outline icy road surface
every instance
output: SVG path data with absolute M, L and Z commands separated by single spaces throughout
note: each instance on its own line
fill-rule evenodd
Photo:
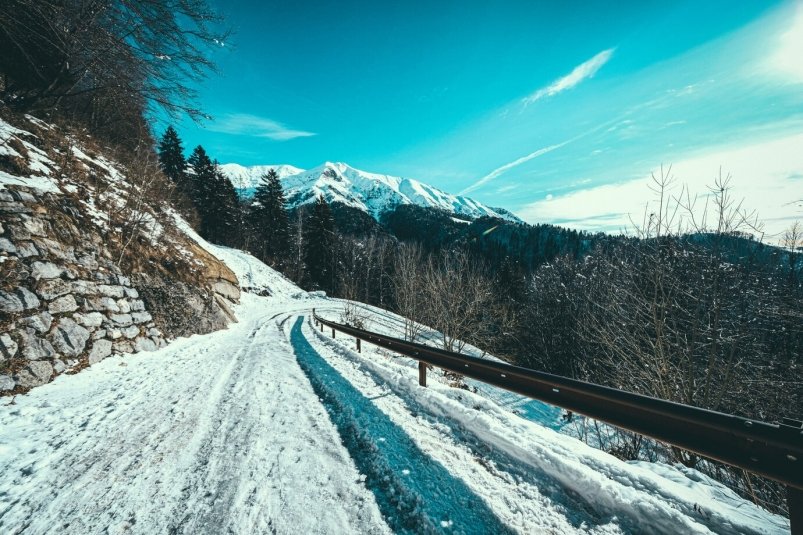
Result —
M 520 416 L 496 402 L 491 391 L 470 392 L 450 387 L 440 373 L 431 371 L 429 389 L 418 388 L 416 364 L 364 344 L 362 355 L 354 352 L 354 341 L 340 336 L 333 340 L 310 325 L 311 307 L 336 320 L 341 303 L 305 293 L 246 253 L 205 245 L 236 271 L 244 286 L 271 291 L 271 298 L 245 294 L 236 310 L 240 322 L 221 332 L 179 340 L 156 352 L 110 358 L 78 374 L 66 376 L 15 399 L 0 398 L 0 533 L 148 534 L 357 533 L 413 532 L 418 533 L 785 533 L 789 523 L 737 498 L 733 493 L 693 471 L 659 464 L 624 462 Z M 377 310 L 371 328 L 393 332 L 400 318 Z

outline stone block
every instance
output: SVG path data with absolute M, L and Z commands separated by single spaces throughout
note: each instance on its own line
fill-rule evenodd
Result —
M 130 339 L 136 338 L 140 333 L 140 329 L 136 326 L 132 325 L 132 326 L 125 328 L 122 332 L 124 337 Z
M 134 323 L 139 324 L 149 322 L 152 320 L 151 314 L 147 312 L 136 312 L 131 314 Z
M 27 360 L 44 360 L 54 358 L 57 354 L 51 343 L 47 339 L 39 337 L 35 330 L 27 328 L 19 331 L 23 348 L 21 353 Z
M 56 325 L 55 330 L 51 333 L 50 340 L 54 347 L 61 353 L 67 356 L 78 356 L 83 352 L 90 335 L 89 331 L 70 318 L 64 317 L 59 319 Z
M 48 305 L 48 311 L 52 314 L 72 312 L 79 308 L 75 298 L 69 294 L 51 301 Z
M 17 249 L 14 245 L 9 239 L 5 238 L 0 238 L 0 252 L 10 254 L 16 254 Z
M 16 376 L 16 383 L 23 388 L 31 388 L 45 384 L 50 381 L 53 375 L 53 368 L 50 362 L 44 361 L 30 361 L 26 367 L 18 372 Z
M 133 318 L 131 314 L 110 314 L 109 317 L 110 320 L 117 325 L 125 327 L 131 325 L 133 322 Z
M 73 315 L 73 318 L 80 324 L 85 327 L 90 328 L 96 328 L 101 326 L 105 317 L 99 312 L 90 312 L 88 313 L 77 313 Z
M 57 278 L 55 279 L 45 279 L 40 281 L 36 286 L 36 293 L 42 298 L 46 300 L 51 300 L 66 294 L 70 293 L 72 289 L 72 285 L 66 281 Z
M 4 362 L 2 361 L 13 358 L 16 354 L 18 350 L 18 344 L 13 340 L 9 334 L 3 333 L 5 334 L 0 335 L 0 362 Z
M 12 390 L 15 387 L 16 383 L 13 378 L 7 375 L 0 375 L 0 392 Z
M 64 272 L 64 268 L 53 263 L 36 261 L 32 265 L 31 275 L 35 280 L 46 279 L 50 279 L 59 278 Z
M 107 340 L 96 340 L 93 345 L 88 356 L 88 363 L 91 365 L 103 360 L 111 354 L 113 345 L 111 341 Z
M 156 343 L 152 340 L 146 337 L 140 337 L 135 340 L 135 352 L 150 351 L 154 351 L 158 348 Z

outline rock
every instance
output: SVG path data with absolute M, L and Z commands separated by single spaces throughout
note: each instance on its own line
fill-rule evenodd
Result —
M 37 202 L 37 198 L 33 195 L 25 191 L 21 190 L 11 190 L 11 194 L 14 199 L 18 201 L 23 202 L 30 204 L 33 204 Z
M 16 383 L 23 388 L 32 388 L 49 382 L 53 374 L 53 367 L 49 362 L 43 361 L 32 361 L 16 375 Z
M 42 360 L 54 358 L 57 354 L 50 342 L 46 339 L 39 337 L 33 329 L 25 329 L 20 331 L 23 346 L 22 355 L 29 360 Z
M 39 282 L 36 286 L 36 293 L 42 298 L 46 300 L 51 300 L 71 292 L 72 288 L 71 284 L 61 279 L 46 279 Z
M 122 275 L 117 275 L 116 279 L 118 284 L 122 286 L 130 286 L 131 284 L 130 278 L 127 277 Z
M 152 320 L 151 314 L 147 312 L 136 312 L 131 314 L 134 323 L 139 324 L 148 322 Z
M 96 270 L 100 266 L 93 255 L 84 255 L 78 257 L 77 262 L 80 266 L 90 271 Z
M 61 360 L 56 358 L 53 362 L 53 368 L 56 373 L 59 374 L 63 373 L 66 369 L 67 367 L 65 363 Z
M 145 305 L 143 301 L 141 300 L 135 300 L 129 302 L 130 307 L 131 311 L 144 311 L 145 309 Z
M 24 308 L 21 302 L 18 297 L 13 294 L 8 292 L 0 291 L 0 312 L 5 312 L 10 314 L 15 313 L 22 312 Z
M 21 214 L 24 213 L 30 213 L 32 210 L 23 204 L 15 202 L 4 202 L 0 201 L 0 212 L 13 213 Z M 10 229 L 13 229 L 11 226 Z
M 0 311 L 10 313 L 17 313 L 26 310 L 39 307 L 40 302 L 37 296 L 22 286 L 11 292 L 0 291 Z
M 136 338 L 140 333 L 140 329 L 136 326 L 131 325 L 133 326 L 128 327 L 122 331 L 124 337 L 131 339 Z
M 60 313 L 71 312 L 78 309 L 78 305 L 74 297 L 68 294 L 50 302 L 48 306 L 48 311 L 53 314 Z
M 106 337 L 107 331 L 104 329 L 100 329 L 95 331 L 92 333 L 92 339 L 95 340 Z
M 117 304 L 120 310 L 120 312 L 125 313 L 129 313 L 131 310 L 131 308 L 128 300 L 124 299 L 117 300 Z
M 140 337 L 135 340 L 135 344 L 134 348 L 136 352 L 149 351 L 155 351 L 157 348 L 157 344 L 149 338 L 144 337 Z
M 126 297 L 133 299 L 137 299 L 139 296 L 138 290 L 134 288 L 129 287 L 125 288 Z
M 52 279 L 60 277 L 64 272 L 64 268 L 50 262 L 44 262 L 36 261 L 38 262 L 33 262 L 31 275 L 35 280 L 44 279 Z
M 14 389 L 16 384 L 14 380 L 10 376 L 6 375 L 0 375 L 0 392 L 7 391 Z
M 83 352 L 86 344 L 90 336 L 90 332 L 70 318 L 64 317 L 59 319 L 55 329 L 51 334 L 50 339 L 54 347 L 61 353 L 68 356 L 78 356 Z
M 150 328 L 148 332 L 148 335 L 156 338 L 161 337 L 162 333 L 161 332 L 158 328 Z
M 122 337 L 122 331 L 118 329 L 111 329 L 108 333 L 110 338 L 114 340 L 118 339 Z
M 103 360 L 111 354 L 113 345 L 111 341 L 107 340 L 96 340 L 94 343 L 88 357 L 88 363 L 91 365 Z
M 30 234 L 34 236 L 45 236 L 49 235 L 47 222 L 41 219 L 23 216 L 21 222 L 24 229 Z
M 133 318 L 131 314 L 110 314 L 109 319 L 116 324 L 122 326 L 130 326 L 133 322 Z
M 125 293 L 124 288 L 120 286 L 116 286 L 105 284 L 101 284 L 96 287 L 97 292 L 101 295 L 117 299 L 124 297 Z
M 36 295 L 24 287 L 18 287 L 15 293 L 20 299 L 22 303 L 25 310 L 36 308 L 40 307 L 40 302 Z
M 19 324 L 24 327 L 30 328 L 40 333 L 48 332 L 52 323 L 52 315 L 46 311 L 44 311 L 39 314 L 25 318 L 19 319 Z
M 105 317 L 99 312 L 91 312 L 89 313 L 77 313 L 73 315 L 73 318 L 80 324 L 85 327 L 90 328 L 96 328 L 101 326 Z
M 28 241 L 24 241 L 22 242 L 18 242 L 17 247 L 17 255 L 23 258 L 27 258 L 32 256 L 36 256 L 40 255 L 40 253 L 33 243 Z
M 103 311 L 114 312 L 116 313 L 120 311 L 116 302 L 109 297 L 93 297 L 85 299 L 84 308 L 90 311 Z
M 72 289 L 72 292 L 77 294 L 84 295 L 89 295 L 97 293 L 96 289 L 96 285 L 94 282 L 83 280 L 74 280 L 69 283 Z
M 5 334 L 0 335 L 0 363 L 15 356 L 18 350 L 18 345 L 9 335 L 4 333 Z
M 133 343 L 129 340 L 125 339 L 126 340 L 118 340 L 113 343 L 113 348 L 115 352 L 122 353 L 134 353 L 134 347 Z
M 10 254 L 14 254 L 17 252 L 17 248 L 14 245 L 9 239 L 5 238 L 0 238 L 0 252 Z
M 232 284 L 227 281 L 220 279 L 212 284 L 212 290 L 216 293 L 232 301 L 238 301 L 240 297 L 240 291 L 238 287 Z

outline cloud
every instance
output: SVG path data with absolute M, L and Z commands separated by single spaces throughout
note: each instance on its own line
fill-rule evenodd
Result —
M 287 127 L 281 123 L 271 119 L 248 114 L 238 113 L 234 114 L 226 114 L 214 121 L 208 126 L 209 130 L 227 134 L 266 138 L 278 141 L 284 141 L 302 137 L 316 136 L 315 133 L 299 130 L 295 130 Z
M 564 142 L 539 149 L 525 156 L 501 166 L 495 169 L 483 177 L 473 184 L 461 191 L 459 194 L 464 195 L 479 188 L 512 168 L 516 167 L 533 159 L 553 151 L 564 146 L 575 139 L 564 141 Z
M 803 3 L 796 3 L 794 13 L 791 17 L 791 22 L 787 28 L 780 36 L 778 43 L 778 47 L 771 58 L 773 65 L 777 70 L 787 74 L 797 81 L 803 81 L 803 61 L 801 61 L 801 50 L 803 50 Z
M 789 201 L 800 196 L 799 176 L 803 171 L 803 154 L 798 148 L 803 145 L 803 133 L 754 144 L 714 150 L 706 154 L 675 163 L 672 167 L 672 175 L 678 180 L 674 194 L 680 194 L 680 184 L 686 184 L 692 193 L 704 196 L 721 166 L 723 174 L 730 172 L 733 198 L 738 201 L 744 198 L 743 206 L 748 210 L 756 209 L 760 221 L 764 222 L 765 239 L 773 243 L 794 220 L 803 219 L 803 204 Z M 595 186 L 536 201 L 515 212 L 518 216 L 531 223 L 547 222 L 590 231 L 618 232 L 631 229 L 631 220 L 641 223 L 647 204 L 654 200 L 649 185 L 649 174 L 641 178 L 619 183 Z M 698 208 L 702 209 L 704 202 L 701 198 Z
M 616 48 L 610 48 L 599 53 L 587 61 L 577 66 L 567 75 L 555 81 L 551 84 L 538 90 L 522 100 L 525 105 L 533 103 L 543 98 L 552 96 L 556 94 L 574 87 L 584 80 L 594 76 L 599 69 L 609 61 Z

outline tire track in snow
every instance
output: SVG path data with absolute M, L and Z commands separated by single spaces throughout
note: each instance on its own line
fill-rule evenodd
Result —
M 442 465 L 421 451 L 404 431 L 395 424 L 368 399 L 345 379 L 316 352 L 301 332 L 303 318 L 299 316 L 291 330 L 291 341 L 299 363 L 323 402 L 345 445 L 366 480 L 366 485 L 373 491 L 387 523 L 397 532 L 424 533 L 454 532 L 463 533 L 512 533 L 511 529 L 501 522 L 483 500 L 467 487 L 463 481 L 449 473 Z

